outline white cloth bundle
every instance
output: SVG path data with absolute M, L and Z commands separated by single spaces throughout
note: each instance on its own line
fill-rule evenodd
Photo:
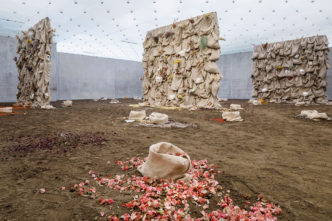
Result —
M 233 112 L 223 112 L 222 114 L 222 118 L 226 120 L 227 121 L 243 121 L 243 120 L 240 115 L 240 112 L 239 111 L 235 111 Z
M 176 146 L 170 143 L 166 142 L 162 142 L 151 145 L 149 149 L 149 153 L 147 161 L 142 165 L 138 167 L 138 171 L 143 175 L 149 177 L 163 178 L 182 179 L 187 180 L 190 178 L 190 174 L 186 174 L 191 168 L 191 161 L 189 156 L 183 150 Z
M 0 107 L 0 112 L 7 113 L 12 113 L 12 107 L 2 107 L 1 109 Z
M 130 112 L 129 117 L 128 119 L 131 120 L 143 120 L 146 116 L 146 111 L 144 110 L 140 110 L 142 111 L 132 111 Z
M 240 104 L 231 104 L 230 107 L 230 109 L 235 110 L 239 110 L 243 109 Z
M 327 120 L 328 118 L 327 114 L 325 113 L 320 113 L 316 110 L 302 110 L 300 116 L 308 118 L 309 119 L 313 119 L 311 120 L 318 119 L 323 119 Z
M 149 117 L 149 121 L 154 124 L 164 124 L 168 122 L 168 115 L 166 114 L 154 112 L 152 113 L 151 113 Z
M 71 107 L 72 105 L 72 101 L 70 100 L 65 100 L 64 102 L 63 100 L 62 106 L 67 107 Z

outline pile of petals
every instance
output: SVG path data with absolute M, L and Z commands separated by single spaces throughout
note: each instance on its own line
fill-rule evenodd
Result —
M 128 208 L 128 213 L 120 215 L 112 213 L 112 206 L 109 213 L 99 212 L 101 216 L 113 221 L 120 220 L 224 220 L 265 220 L 272 221 L 277 220 L 276 215 L 281 213 L 280 207 L 276 206 L 272 203 L 267 203 L 265 201 L 258 201 L 246 209 L 242 209 L 238 206 L 234 205 L 232 200 L 227 192 L 225 193 L 215 178 L 221 171 L 217 171 L 214 165 L 208 165 L 206 160 L 197 161 L 193 160 L 192 162 L 193 168 L 189 173 L 193 176 L 190 182 L 156 179 L 134 175 L 124 174 L 120 175 L 101 177 L 97 176 L 95 172 L 90 169 L 89 173 L 94 181 L 85 180 L 85 181 L 75 185 L 69 190 L 77 192 L 80 196 L 88 196 L 101 205 L 109 205 L 115 202 L 111 197 L 105 198 L 99 198 L 97 188 L 91 185 L 108 187 L 113 191 L 126 192 L 130 191 L 133 195 L 133 199 L 121 206 Z M 115 161 L 122 169 L 135 172 L 137 167 L 143 164 L 143 160 L 138 157 L 127 161 Z M 192 217 L 191 207 L 199 208 L 200 212 L 199 217 Z M 213 196 L 218 200 L 218 204 L 213 206 L 215 210 L 210 209 L 210 201 Z M 248 206 L 251 203 L 247 201 Z

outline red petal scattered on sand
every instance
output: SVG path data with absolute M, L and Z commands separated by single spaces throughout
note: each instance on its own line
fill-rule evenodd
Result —
M 216 170 L 216 166 L 207 164 L 207 160 L 202 160 L 198 161 L 192 160 L 192 168 L 188 173 L 193 177 L 189 182 L 177 181 L 170 179 L 155 179 L 147 177 L 143 177 L 128 173 L 119 175 L 101 177 L 97 175 L 91 170 L 89 173 L 93 179 L 90 183 L 85 182 L 85 186 L 90 185 L 84 189 L 84 186 L 76 184 L 76 191 L 83 196 L 90 195 L 95 199 L 97 190 L 93 184 L 110 188 L 111 191 L 119 191 L 119 195 L 123 191 L 129 191 L 132 193 L 137 193 L 132 200 L 122 205 L 130 210 L 130 214 L 126 213 L 118 216 L 114 215 L 110 215 L 106 218 L 111 221 L 118 221 L 120 217 L 124 220 L 186 220 L 190 221 L 215 220 L 238 220 L 253 221 L 262 220 L 277 221 L 276 215 L 281 213 L 280 207 L 276 206 L 272 203 L 258 201 L 249 207 L 250 202 L 246 201 L 245 210 L 233 204 L 233 200 L 229 196 L 229 190 L 224 191 L 215 178 L 221 172 Z M 116 161 L 115 163 L 125 170 L 134 169 L 141 165 L 145 162 L 139 158 L 131 158 L 130 160 L 124 161 Z M 189 203 L 193 203 L 202 207 L 201 216 L 196 218 L 191 217 L 191 213 Z M 212 211 L 207 211 L 210 206 L 210 199 L 212 195 L 218 195 L 219 200 L 217 207 Z M 101 205 L 109 205 L 115 201 L 110 198 L 100 198 L 97 202 Z M 260 193 L 259 200 L 264 198 Z M 248 197 L 244 194 L 244 198 Z
M 216 119 L 212 119 L 212 120 L 222 123 L 226 121 L 222 118 L 214 118 Z

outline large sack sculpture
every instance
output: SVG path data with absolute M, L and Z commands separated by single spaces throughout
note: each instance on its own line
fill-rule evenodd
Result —
M 252 57 L 253 61 L 252 81 L 254 87 L 252 97 L 278 103 L 284 102 L 300 104 L 323 103 L 328 103 L 326 95 L 327 79 L 326 77 L 329 66 L 328 59 L 328 40 L 326 36 L 313 36 L 294 40 L 261 45 L 255 46 Z
M 19 54 L 19 58 L 13 58 L 15 59 L 19 74 L 18 78 L 19 78 L 17 98 L 17 105 L 30 106 L 37 108 L 50 108 L 50 95 L 49 86 L 51 62 L 51 48 L 53 33 L 54 30 L 51 29 L 49 18 L 46 17 L 31 28 L 26 32 L 22 32 L 22 36 L 16 36 L 18 41 L 17 52 Z
M 216 13 L 209 13 L 207 14 L 152 30 L 147 33 L 143 46 L 144 47 L 143 62 L 142 62 L 144 70 L 143 86 L 144 102 L 152 106 L 174 106 L 188 108 L 194 107 L 211 108 L 216 108 L 220 107 L 217 97 L 218 92 L 222 75 L 216 63 L 220 56 L 219 35 L 219 30 Z
M 189 156 L 182 150 L 176 146 L 170 143 L 165 142 L 161 142 L 156 144 L 151 145 L 149 149 L 149 153 L 147 161 L 142 165 L 138 167 L 138 171 L 143 175 L 149 177 L 164 178 L 181 179 L 188 180 L 190 177 L 190 175 L 186 174 L 191 168 L 191 161 Z

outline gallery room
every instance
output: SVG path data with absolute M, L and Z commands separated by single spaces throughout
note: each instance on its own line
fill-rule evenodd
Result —
M 332 220 L 332 71 L 330 67 L 332 58 L 332 3 L 328 0 L 79 0 L 0 0 L 0 220 L 174 220 L 221 221 Z

